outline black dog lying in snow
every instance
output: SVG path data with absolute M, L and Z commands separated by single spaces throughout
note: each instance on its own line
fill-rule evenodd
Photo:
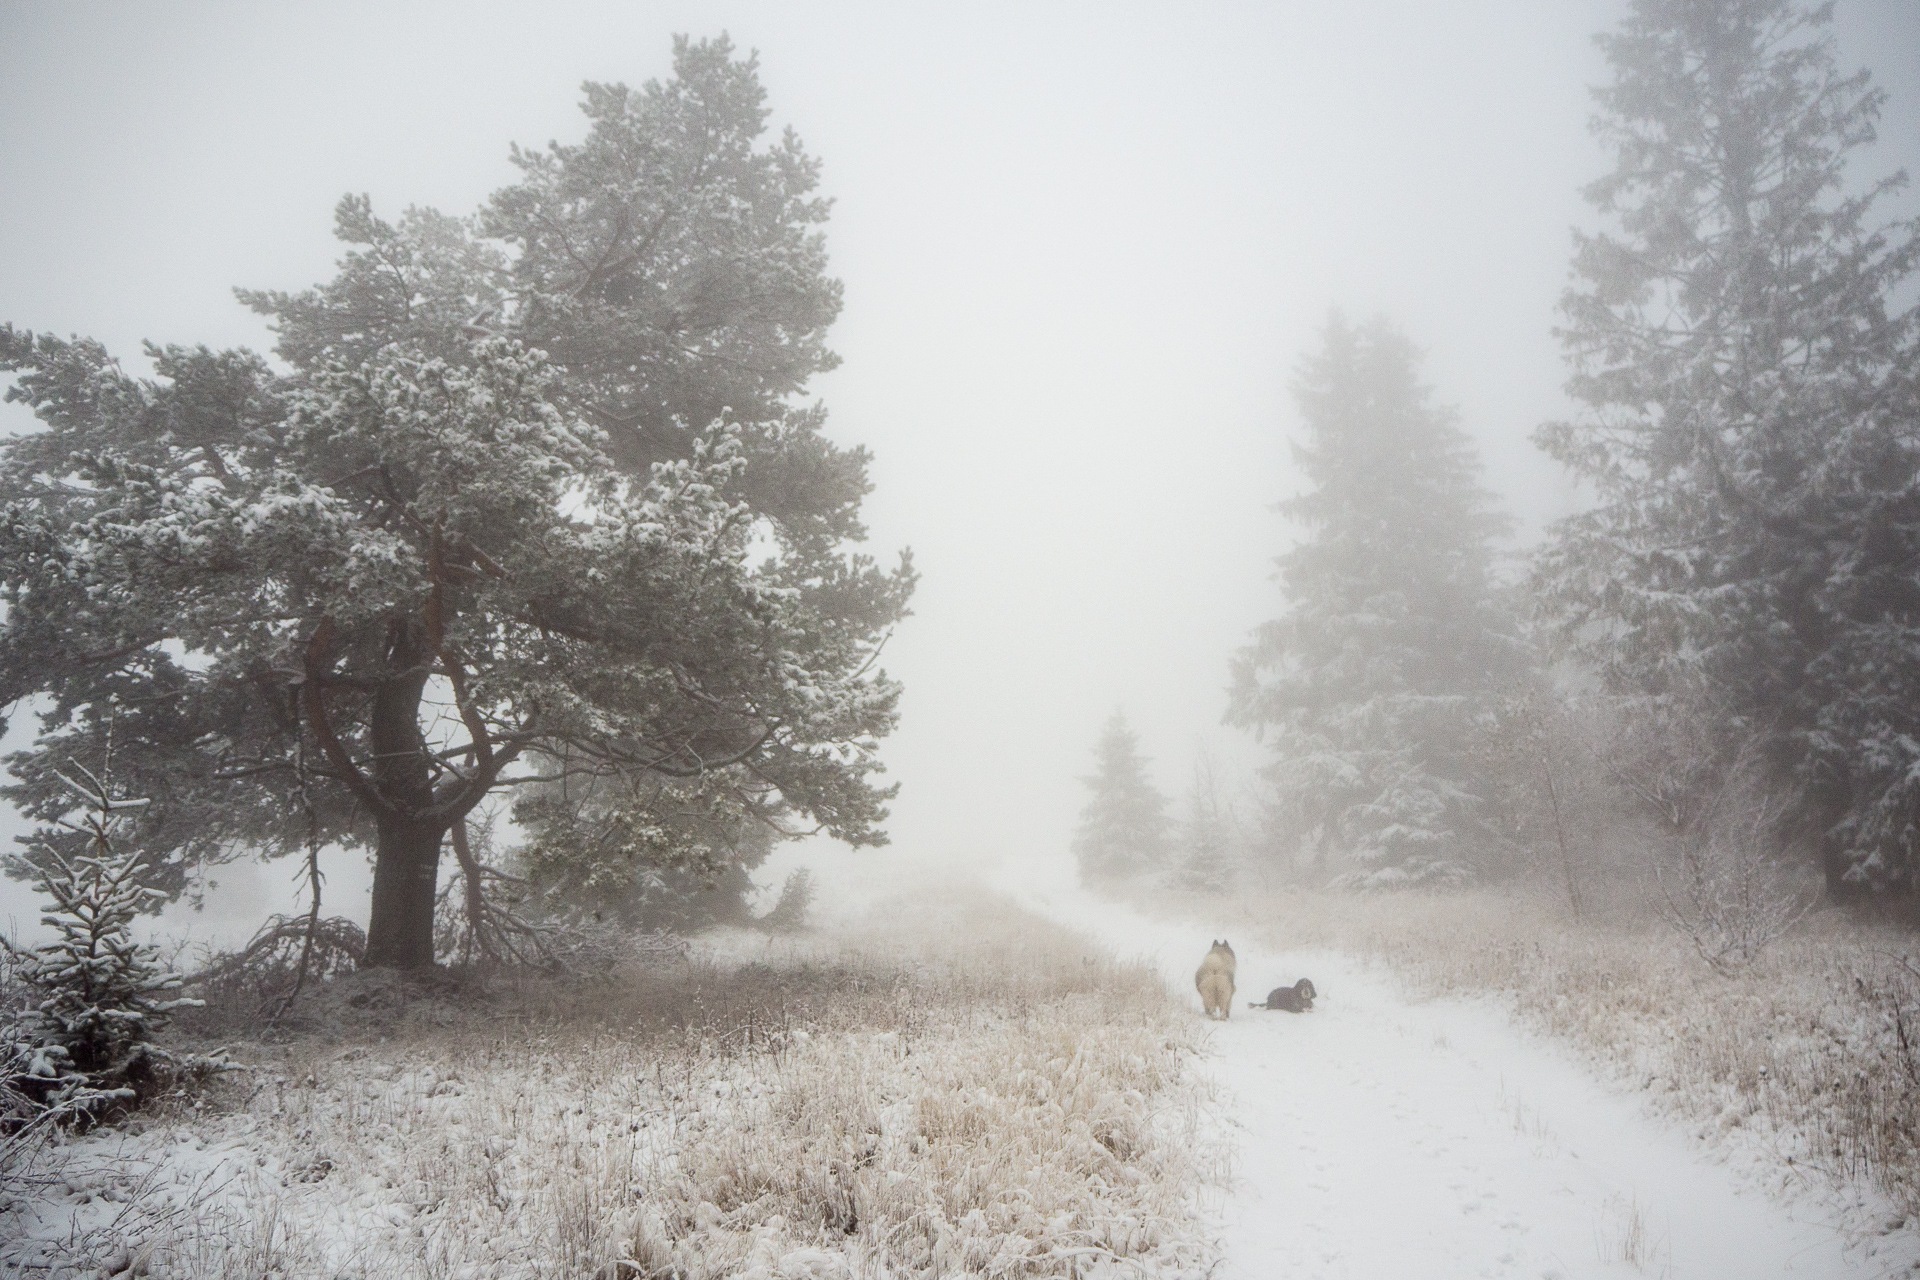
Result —
M 1249 1007 L 1298 1013 L 1311 1011 L 1317 993 L 1311 980 L 1303 978 L 1291 987 L 1279 987 L 1270 992 L 1264 1005 L 1257 1002 L 1250 1002 Z

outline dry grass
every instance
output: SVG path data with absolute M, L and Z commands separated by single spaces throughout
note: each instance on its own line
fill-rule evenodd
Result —
M 74 1148 L 61 1177 L 80 1194 L 112 1195 L 126 1210 L 76 1216 L 72 1244 L 97 1264 L 123 1251 L 154 1276 L 693 1277 L 1202 1275 L 1215 1259 L 1197 1228 L 1192 1191 L 1202 1174 L 1189 1065 L 1195 1033 L 1149 970 L 1121 966 L 1044 926 L 977 900 L 863 943 L 738 941 L 751 960 L 712 958 L 586 988 L 531 985 L 491 998 L 346 987 L 328 996 L 359 1015 L 345 1044 L 315 1034 L 242 1050 L 262 1067 L 219 1117 L 165 1116 L 114 1150 Z
M 1645 1273 L 1665 1276 L 1670 1273 L 1670 1251 L 1650 1223 L 1647 1211 L 1632 1196 L 1622 1201 L 1617 1197 L 1608 1203 L 1608 1218 L 1596 1232 L 1596 1254 L 1603 1263 L 1619 1262 Z
M 1349 895 L 1318 891 L 1241 898 L 1234 906 L 1263 944 L 1278 948 L 1329 947 L 1379 959 L 1425 994 L 1499 994 L 1525 1024 L 1571 1043 L 1618 1078 L 1651 1092 L 1656 1103 L 1707 1139 L 1734 1137 L 1773 1163 L 1782 1180 L 1809 1176 L 1830 1185 L 1869 1180 L 1908 1214 L 1920 1213 L 1920 977 L 1902 958 L 1919 949 L 1910 930 L 1856 923 L 1835 910 L 1817 914 L 1737 974 L 1714 973 L 1679 934 L 1631 900 L 1575 920 L 1560 896 L 1517 887 L 1431 894 Z

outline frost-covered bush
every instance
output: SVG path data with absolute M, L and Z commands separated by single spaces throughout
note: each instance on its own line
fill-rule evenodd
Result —
M 1723 976 L 1746 968 L 1806 916 L 1817 894 L 1772 856 L 1779 843 L 1776 833 L 1787 804 L 1764 788 L 1756 775 L 1742 770 L 1722 788 L 1713 808 L 1681 844 L 1677 864 L 1660 870 L 1658 901 L 1662 917 L 1689 942 L 1703 961 Z
M 1662 916 L 1686 938 L 1706 965 L 1725 975 L 1748 967 L 1805 916 L 1815 897 L 1755 844 L 1722 835 L 1683 849 L 1678 865 L 1660 876 Z
M 149 1040 L 171 1011 L 200 1001 L 174 996 L 184 979 L 161 964 L 155 947 L 133 941 L 131 923 L 161 896 L 160 891 L 141 885 L 138 851 L 114 847 L 114 835 L 126 817 L 148 802 L 114 797 L 109 782 L 76 764 L 60 777 L 88 810 L 83 818 L 59 824 L 85 840 L 78 850 L 43 841 L 39 890 L 53 900 L 41 922 L 57 931 L 56 940 L 28 950 L 2 938 L 27 1003 L 0 1027 L 0 1088 L 5 1090 L 5 1120 L 16 1125 L 44 1115 L 79 1120 L 135 1098 L 157 1061 L 174 1061 Z

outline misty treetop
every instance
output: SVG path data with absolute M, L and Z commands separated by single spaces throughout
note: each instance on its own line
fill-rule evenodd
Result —
M 1336 315 L 1324 330 L 1322 350 L 1303 361 L 1293 387 L 1305 429 L 1294 443 L 1294 459 L 1311 486 L 1277 508 L 1307 530 L 1307 537 L 1275 562 L 1288 605 L 1281 617 L 1262 625 L 1234 661 L 1228 721 L 1260 732 L 1274 753 L 1265 775 L 1273 790 L 1279 839 L 1307 843 L 1322 862 L 1351 862 L 1350 882 L 1372 884 L 1458 879 L 1471 869 L 1463 839 L 1476 798 L 1469 732 L 1517 657 L 1511 624 L 1495 599 L 1491 542 L 1505 527 L 1479 483 L 1477 457 L 1451 410 L 1436 406 L 1417 376 L 1418 355 L 1410 341 L 1382 319 L 1355 326 Z
M 1697 786 L 1718 787 L 1736 760 L 1761 755 L 1776 793 L 1793 797 L 1775 837 L 1818 850 L 1830 889 L 1913 887 L 1920 817 L 1920 433 L 1920 311 L 1907 304 L 1920 247 L 1915 221 L 1875 225 L 1873 208 L 1905 175 L 1848 186 L 1849 153 L 1871 141 L 1883 97 L 1863 71 L 1842 75 L 1825 31 L 1832 5 L 1807 9 L 1783 0 L 1637 0 L 1619 32 L 1602 37 L 1614 80 L 1599 92 L 1598 133 L 1613 151 L 1614 169 L 1587 190 L 1609 228 L 1578 236 L 1561 337 L 1574 371 L 1568 387 L 1585 412 L 1540 430 L 1538 443 L 1595 488 L 1601 504 L 1558 525 L 1538 565 L 1537 584 L 1571 645 L 1649 717 L 1694 716 L 1710 726 L 1709 761 Z
M 1137 735 L 1129 728 L 1123 712 L 1117 710 L 1106 725 L 1097 745 L 1095 773 L 1080 779 L 1092 792 L 1071 845 L 1084 883 L 1114 883 L 1164 870 L 1169 856 L 1169 819 L 1166 813 L 1167 799 L 1153 784 L 1146 771 L 1147 760 L 1140 754 Z
M 558 374 L 554 402 L 605 432 L 604 448 L 624 469 L 642 476 L 652 462 L 688 457 L 703 426 L 721 418 L 740 425 L 742 448 L 754 464 L 739 481 L 744 498 L 792 545 L 862 537 L 857 508 L 868 489 L 864 449 L 841 450 L 822 435 L 823 410 L 789 403 L 814 374 L 838 365 L 824 338 L 841 305 L 841 285 L 829 276 L 823 235 L 830 202 L 814 194 L 820 168 L 789 129 L 775 145 L 759 146 L 769 116 L 755 58 L 735 59 L 728 39 L 675 39 L 673 79 L 644 86 L 586 84 L 583 110 L 591 122 L 585 142 L 511 153 L 522 177 L 469 217 L 410 208 L 397 223 L 380 219 L 365 196 L 346 196 L 336 211 L 336 235 L 351 247 L 333 281 L 299 293 L 240 290 L 242 301 L 274 320 L 280 355 L 302 370 L 330 361 L 352 366 L 390 343 L 459 362 L 474 335 L 501 332 L 543 351 Z
M 249 352 L 153 349 L 157 378 L 128 376 L 98 344 L 0 329 L 0 360 L 45 428 L 0 443 L 0 578 L 9 612 L 0 639 L 0 693 L 45 696 L 39 742 L 14 758 L 10 799 L 44 822 L 66 809 L 54 765 L 101 756 L 110 724 L 117 771 L 152 802 L 139 820 L 151 883 L 178 893 L 188 861 L 298 849 L 317 837 L 376 850 L 368 964 L 429 964 L 436 874 L 443 837 L 495 791 L 534 796 L 528 827 L 550 858 L 591 839 L 574 826 L 592 811 L 596 858 L 674 862 L 675 819 L 626 810 L 696 793 L 708 820 L 788 832 L 815 825 L 857 845 L 884 841 L 877 741 L 893 727 L 898 687 L 873 667 L 886 630 L 903 615 L 914 577 L 841 549 L 858 528 L 866 455 L 825 441 L 820 411 L 786 403 L 831 358 L 821 338 L 839 303 L 817 230 L 826 206 L 807 197 L 818 169 L 793 140 L 756 148 L 766 115 L 754 67 L 722 41 L 675 44 L 675 79 L 640 91 L 589 85 L 587 143 L 518 157 L 524 176 L 472 220 L 417 210 L 393 227 L 350 198 L 339 213 L 351 250 L 334 281 L 303 294 L 245 294 L 278 319 L 286 375 Z M 599 807 L 565 804 L 569 787 L 648 776 L 673 786 L 593 787 Z

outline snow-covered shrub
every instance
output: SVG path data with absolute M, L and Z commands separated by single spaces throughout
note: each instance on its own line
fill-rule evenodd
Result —
M 1817 898 L 1816 890 L 1793 876 L 1775 857 L 1777 827 L 1786 806 L 1748 777 L 1738 776 L 1722 790 L 1715 811 L 1682 843 L 1676 866 L 1659 870 L 1659 904 L 1663 918 L 1684 937 L 1712 970 L 1725 975 L 1748 967 L 1805 916 Z
M 200 1002 L 174 995 L 184 979 L 161 964 L 155 947 L 133 941 L 131 923 L 162 895 L 140 883 L 141 862 L 136 850 L 115 847 L 114 838 L 127 816 L 148 802 L 113 796 L 110 782 L 77 764 L 59 776 L 86 808 L 85 817 L 59 824 L 85 841 L 77 847 L 43 839 L 37 888 L 53 901 L 41 922 L 57 931 L 56 940 L 30 949 L 2 939 L 28 1002 L 0 1028 L 0 1090 L 4 1090 L 7 1116 L 14 1125 L 41 1117 L 82 1120 L 135 1099 L 157 1065 L 178 1062 L 149 1041 L 172 1010 Z
M 576 978 L 607 980 L 623 963 L 656 955 L 661 951 L 659 933 L 639 933 L 623 922 L 610 919 L 597 919 L 585 913 L 576 913 L 569 917 L 553 922 L 546 943 L 552 971 Z

